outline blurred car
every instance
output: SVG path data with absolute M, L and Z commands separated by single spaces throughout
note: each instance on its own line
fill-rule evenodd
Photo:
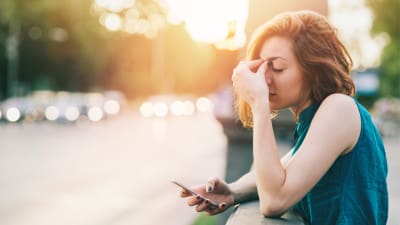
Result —
M 386 136 L 390 137 L 397 136 L 400 132 L 400 99 L 396 98 L 382 98 L 375 102 L 372 110 L 372 114 L 374 121 L 380 132 L 382 136 Z
M 34 117 L 39 117 L 39 110 L 34 104 L 34 103 L 25 98 L 17 97 L 13 97 L 15 98 L 10 98 L 5 100 L 2 104 L 1 106 L 1 110 L 3 115 L 3 119 L 8 122 L 17 122 L 22 121 L 26 119 L 30 119 Z
M 62 91 L 58 92 L 46 91 L 35 91 L 29 95 L 22 97 L 17 97 L 6 99 L 0 106 L 0 119 L 7 122 L 31 122 L 46 121 L 62 123 L 73 123 L 80 119 L 87 119 L 94 122 L 100 121 L 112 116 L 119 114 L 123 106 L 126 102 L 124 95 L 118 91 L 106 91 L 102 93 L 86 93 L 68 92 Z
M 189 95 L 156 95 L 150 97 L 141 103 L 140 108 L 140 112 L 142 116 L 147 117 L 157 117 L 180 116 L 191 116 L 197 113 L 207 112 L 211 112 L 213 105 L 210 99 L 206 97 L 196 97 Z

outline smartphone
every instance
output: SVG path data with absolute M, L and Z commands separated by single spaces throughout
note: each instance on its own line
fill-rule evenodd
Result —
M 173 180 L 171 182 L 182 188 L 186 191 L 190 193 L 194 196 L 202 198 L 204 200 L 206 200 L 207 198 L 198 193 L 194 191 L 182 184 L 177 181 Z M 209 202 L 210 202 L 208 206 L 209 208 L 213 209 L 218 208 L 218 203 L 212 201 L 208 199 Z

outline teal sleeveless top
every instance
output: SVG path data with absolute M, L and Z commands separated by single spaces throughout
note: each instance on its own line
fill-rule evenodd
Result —
M 388 195 L 386 179 L 387 175 L 387 163 L 384 146 L 380 135 L 368 112 L 359 102 L 355 100 L 359 110 L 361 119 L 361 129 L 359 138 L 354 148 L 349 153 L 339 156 L 332 166 L 318 182 L 293 208 L 302 215 L 306 223 L 314 225 L 349 225 L 368 224 L 385 225 L 387 221 L 388 211 Z M 292 156 L 294 155 L 302 143 L 306 135 L 312 120 L 319 106 L 317 105 L 311 105 L 300 113 L 294 136 L 295 140 Z

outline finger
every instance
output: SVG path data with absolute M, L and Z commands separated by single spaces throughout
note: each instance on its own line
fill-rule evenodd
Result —
M 264 61 L 263 59 L 253 59 L 255 60 L 250 60 L 245 62 L 245 63 L 249 68 L 250 69 L 254 69 L 260 66 Z
M 264 61 L 263 59 L 254 59 L 256 60 L 247 61 L 246 64 L 250 70 L 254 70 L 258 68 Z
M 180 193 L 180 197 L 188 197 L 192 195 L 192 194 L 183 189 L 182 189 Z
M 258 69 L 256 73 L 260 75 L 264 76 L 264 74 L 265 74 L 268 67 L 268 63 L 266 60 L 265 63 L 264 61 Z
M 192 206 L 200 204 L 205 200 L 198 196 L 195 197 L 193 197 L 188 200 L 187 204 L 190 206 Z
M 207 212 L 208 215 L 215 215 L 220 213 L 226 210 L 227 208 L 227 204 L 224 202 L 223 202 L 219 204 L 217 208 L 212 208 L 208 207 L 206 212 Z
M 206 185 L 206 192 L 210 193 L 211 192 L 213 191 L 215 187 L 218 182 L 218 178 L 214 177 L 210 177 L 207 182 Z
M 233 74 L 238 74 L 251 72 L 255 73 L 262 63 L 266 62 L 265 61 L 261 59 L 255 59 L 257 60 L 253 60 L 244 62 L 240 62 L 236 67 Z
M 196 207 L 196 211 L 199 212 L 201 212 L 207 209 L 209 205 L 209 200 L 206 200 L 204 201 Z
M 232 81 L 234 82 L 237 77 L 237 70 L 236 67 L 233 71 L 231 78 Z

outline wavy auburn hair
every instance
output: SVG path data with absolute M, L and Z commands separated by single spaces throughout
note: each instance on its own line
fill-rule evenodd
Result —
M 287 12 L 276 16 L 271 20 L 259 27 L 253 35 L 249 43 L 247 51 L 247 60 L 259 59 L 261 49 L 265 41 L 270 38 L 276 36 L 287 38 L 292 42 L 292 50 L 298 63 L 305 82 L 310 89 L 304 90 L 304 96 L 308 96 L 313 103 L 319 104 L 329 95 L 333 93 L 342 93 L 350 96 L 354 96 L 355 88 L 350 73 L 353 63 L 350 55 L 338 37 L 336 31 L 323 16 L 311 11 L 299 11 L 295 12 Z M 239 98 L 236 101 L 236 110 L 239 118 L 245 127 L 253 127 L 253 121 L 251 109 L 246 102 Z M 300 112 L 295 112 L 296 119 Z

